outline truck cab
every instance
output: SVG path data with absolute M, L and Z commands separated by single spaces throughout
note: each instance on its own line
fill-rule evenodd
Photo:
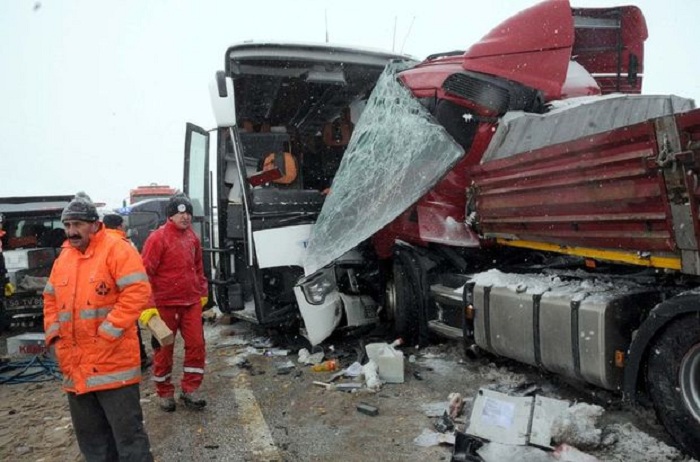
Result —
M 225 312 L 270 327 L 301 326 L 301 319 L 293 287 L 304 274 L 303 257 L 312 227 L 327 197 L 333 194 L 333 179 L 348 146 L 356 123 L 372 90 L 386 65 L 393 60 L 407 61 L 409 57 L 393 53 L 320 44 L 245 43 L 230 47 L 225 54 L 225 69 L 217 73 L 210 89 L 218 127 L 210 131 L 189 123 L 187 127 L 184 191 L 193 201 L 195 224 L 204 243 L 205 257 L 217 304 Z M 368 321 L 362 316 L 356 323 L 371 322 L 377 314 L 367 311 Z M 214 151 L 211 177 L 209 150 L 210 142 Z

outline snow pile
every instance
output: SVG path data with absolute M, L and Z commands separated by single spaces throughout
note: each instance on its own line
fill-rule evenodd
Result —
M 667 445 L 661 441 L 639 430 L 632 423 L 625 423 L 621 424 L 614 424 L 606 428 L 606 432 L 609 432 L 609 436 L 615 439 L 614 448 L 614 453 L 605 454 L 604 460 L 611 462 L 628 462 L 635 461 L 644 462 L 671 461 L 698 462 L 693 459 L 683 455 L 678 449 Z
M 603 408 L 599 406 L 583 403 L 579 403 L 570 407 L 563 413 L 554 419 L 551 430 L 552 436 L 552 440 L 557 444 L 568 444 L 582 450 L 587 450 L 597 448 L 601 444 L 602 431 L 597 428 L 598 421 L 604 412 Z

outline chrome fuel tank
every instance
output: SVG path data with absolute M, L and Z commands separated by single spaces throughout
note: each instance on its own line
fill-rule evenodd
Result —
M 476 344 L 484 350 L 611 390 L 619 389 L 622 379 L 622 368 L 616 366 L 615 358 L 616 352 L 626 352 L 634 331 L 638 326 L 642 310 L 650 308 L 660 300 L 660 295 L 654 290 L 640 286 L 632 281 L 579 275 L 509 274 L 491 270 L 474 276 L 472 299 L 475 311 L 474 330 Z

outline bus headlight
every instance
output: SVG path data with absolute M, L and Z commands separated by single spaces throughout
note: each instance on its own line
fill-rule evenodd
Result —
M 322 304 L 328 294 L 336 290 L 337 286 L 336 285 L 334 276 L 332 270 L 321 270 L 302 283 L 301 286 L 303 292 L 306 300 L 309 304 L 316 305 Z

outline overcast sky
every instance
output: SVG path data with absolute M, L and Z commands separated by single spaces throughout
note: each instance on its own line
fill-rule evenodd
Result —
M 434 52 L 467 48 L 505 18 L 533 4 L 536 0 L 432 0 L 353 0 L 348 2 L 312 0 L 221 1 L 123 0 L 0 0 L 0 173 L 0 196 L 71 194 L 83 189 L 95 199 L 117 207 L 133 187 L 156 182 L 181 188 L 185 123 L 189 121 L 208 129 L 214 127 L 207 87 L 216 70 L 222 69 L 226 46 L 248 40 L 325 42 L 327 17 L 329 42 L 398 51 L 421 59 Z M 612 6 L 635 3 L 645 14 L 649 31 L 645 52 L 645 93 L 671 93 L 700 100 L 700 60 L 694 55 L 699 33 L 700 0 L 572 0 L 572 6 Z

